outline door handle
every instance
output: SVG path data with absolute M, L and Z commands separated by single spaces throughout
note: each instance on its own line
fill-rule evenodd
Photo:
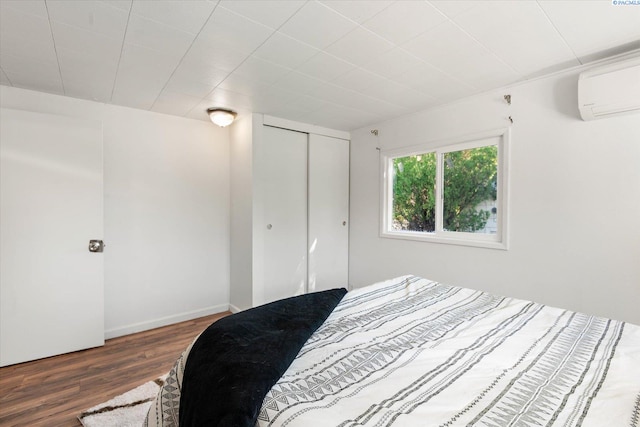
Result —
M 90 252 L 103 252 L 104 250 L 104 242 L 101 240 L 91 240 L 90 239 L 88 248 Z

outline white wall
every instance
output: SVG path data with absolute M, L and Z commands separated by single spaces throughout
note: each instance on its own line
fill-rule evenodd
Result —
M 640 141 L 640 115 L 622 116 L 588 122 L 580 120 L 577 105 L 577 80 L 580 69 L 465 99 L 459 102 L 352 132 L 350 278 L 351 285 L 362 286 L 401 274 L 416 274 L 443 282 L 536 301 L 552 305 L 640 324 Z M 511 153 L 510 208 L 510 247 L 508 251 L 379 238 L 379 167 L 377 146 L 385 149 L 419 144 L 509 125 L 508 116 L 513 116 Z M 502 98 L 507 92 L 512 95 L 512 105 L 508 106 Z M 379 130 L 378 138 L 369 132 L 375 128 Z
M 253 272 L 252 268 L 253 238 L 253 135 L 253 115 L 249 115 L 238 120 L 230 127 L 231 137 L 230 159 L 231 163 L 231 234 L 230 307 L 231 311 L 236 312 L 251 308 L 253 304 L 252 297 Z
M 229 130 L 215 127 L 211 123 L 2 86 L 0 99 L 2 107 L 100 120 L 103 124 L 104 148 L 104 161 L 105 319 L 105 336 L 109 338 L 226 310 L 229 303 Z

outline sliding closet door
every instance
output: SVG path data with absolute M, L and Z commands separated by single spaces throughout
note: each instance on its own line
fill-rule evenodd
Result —
M 265 126 L 263 134 L 263 143 L 260 158 L 255 161 L 260 163 L 260 171 L 263 224 L 256 224 L 263 236 L 262 261 L 262 297 L 258 304 L 305 293 L 307 273 L 306 244 L 307 234 L 307 134 L 303 133 Z
M 335 138 L 310 134 L 309 139 L 309 217 L 308 221 L 309 269 L 309 292 L 348 286 L 348 237 L 349 185 L 349 141 Z
M 0 117 L 0 366 L 8 365 L 101 345 L 104 340 L 103 253 L 89 252 L 89 239 L 103 239 L 103 186 L 102 127 L 100 122 L 2 108 Z

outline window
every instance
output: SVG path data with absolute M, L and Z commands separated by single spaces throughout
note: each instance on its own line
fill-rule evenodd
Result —
M 381 236 L 388 237 L 503 249 L 507 249 L 507 186 L 508 130 L 504 129 L 439 143 L 382 152 L 381 160 L 382 170 L 382 225 Z

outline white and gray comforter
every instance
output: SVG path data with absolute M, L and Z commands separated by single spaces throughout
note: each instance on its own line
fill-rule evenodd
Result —
M 259 427 L 452 426 L 640 426 L 640 326 L 549 307 L 534 303 L 441 284 L 413 276 L 406 276 L 349 292 L 322 325 L 305 344 L 287 371 L 265 397 L 258 419 Z

